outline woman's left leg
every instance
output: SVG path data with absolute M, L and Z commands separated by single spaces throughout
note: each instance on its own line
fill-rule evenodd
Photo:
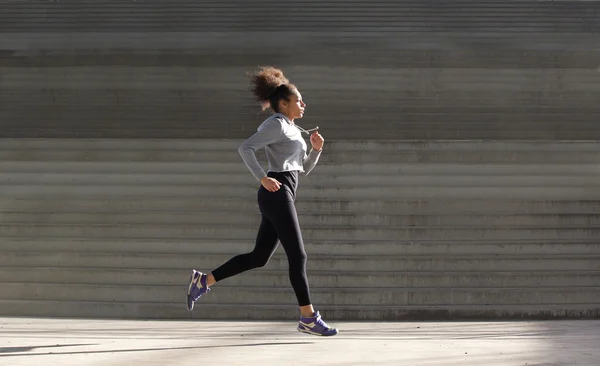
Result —
M 269 218 L 275 229 L 280 242 L 286 253 L 288 259 L 289 271 L 289 277 L 300 307 L 301 315 L 298 330 L 310 334 L 327 336 L 336 335 L 338 330 L 330 327 L 322 320 L 319 312 L 315 312 L 311 301 L 309 287 L 306 272 L 307 255 L 306 254 L 296 209 L 293 202 L 283 201 L 279 201 L 276 205 L 272 205 L 269 210 L 262 210 L 263 214 Z

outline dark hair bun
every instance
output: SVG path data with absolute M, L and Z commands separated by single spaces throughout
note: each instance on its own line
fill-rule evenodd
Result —
M 261 104 L 263 111 L 270 107 L 270 98 L 276 93 L 279 86 L 288 84 L 289 82 L 280 69 L 269 66 L 262 67 L 258 70 L 250 74 L 251 90 L 256 99 Z

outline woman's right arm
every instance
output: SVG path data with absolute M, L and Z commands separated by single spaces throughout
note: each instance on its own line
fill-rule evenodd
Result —
M 256 151 L 265 146 L 279 141 L 284 136 L 283 127 L 280 121 L 274 118 L 268 120 L 259 127 L 257 132 L 245 141 L 238 149 L 238 151 L 244 162 L 250 171 L 257 180 L 260 181 L 266 176 L 266 174 L 260 165 L 255 155 Z

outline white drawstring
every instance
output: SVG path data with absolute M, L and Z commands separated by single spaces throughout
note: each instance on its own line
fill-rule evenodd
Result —
M 315 131 L 319 129 L 318 125 L 316 128 L 315 128 L 308 130 L 303 129 L 303 128 L 296 124 L 295 125 L 300 131 L 310 135 L 311 130 L 312 131 Z

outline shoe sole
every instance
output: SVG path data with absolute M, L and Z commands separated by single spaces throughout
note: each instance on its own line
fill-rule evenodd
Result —
M 315 332 L 312 332 L 308 330 L 305 330 L 298 328 L 297 329 L 299 332 L 308 334 L 312 335 L 328 337 L 329 336 L 334 336 L 338 334 L 340 332 L 338 332 L 331 334 L 323 334 Z
M 194 301 L 190 301 L 191 292 L 192 286 L 194 286 L 195 285 L 194 280 L 195 274 L 196 276 L 197 271 L 193 270 L 192 271 L 189 282 L 187 293 L 187 300 L 186 298 L 187 304 L 186 304 L 188 312 L 189 311 L 192 311 L 194 306 Z

